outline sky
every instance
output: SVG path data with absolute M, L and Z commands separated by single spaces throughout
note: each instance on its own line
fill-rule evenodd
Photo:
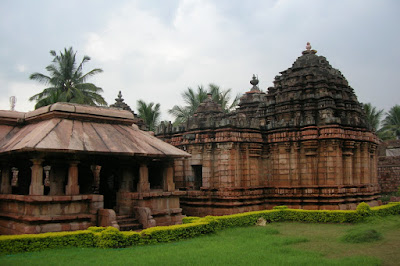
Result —
M 16 110 L 26 112 L 34 109 L 34 102 L 29 102 L 29 97 L 42 91 L 47 86 L 29 79 L 30 74 L 37 72 L 47 74 L 45 67 L 51 63 L 50 50 L 60 51 L 71 46 L 77 53 L 77 58 L 80 62 L 85 54 L 92 58 L 82 69 L 85 73 L 97 67 L 105 71 L 88 80 L 103 89 L 102 95 L 109 104 L 113 104 L 120 90 L 126 103 L 136 112 L 136 100 L 161 104 L 162 120 L 174 120 L 166 111 L 177 105 L 185 105 L 180 94 L 189 87 L 195 88 L 213 83 L 224 89 L 232 89 L 232 95 L 243 94 L 251 88 L 250 81 L 253 74 L 258 75 L 262 92 L 273 85 L 274 77 L 291 66 L 309 42 L 319 55 L 325 56 L 332 66 L 340 70 L 354 90 L 360 102 L 369 102 L 386 112 L 400 101 L 399 45 L 400 41 L 400 1 L 394 0 L 310 0 L 306 1 L 294 0 L 136 0 L 123 1 L 91 0 L 48 1 L 44 0 L 0 0 L 0 110 L 10 110 L 9 97 L 17 96 Z

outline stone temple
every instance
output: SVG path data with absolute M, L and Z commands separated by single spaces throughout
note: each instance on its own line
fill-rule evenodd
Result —
M 0 199 L 0 234 L 38 233 L 84 229 L 90 226 L 114 226 L 124 230 L 145 228 L 158 225 L 180 224 L 183 216 L 178 198 L 184 193 L 175 188 L 173 167 L 175 158 L 184 158 L 190 155 L 137 128 L 140 122 L 131 111 L 108 108 L 95 107 L 64 103 L 56 103 L 30 112 L 0 111 L 0 152 L 1 174 Z
M 254 76 L 251 82 L 252 88 L 242 96 L 237 110 L 231 114 L 224 113 L 219 105 L 209 98 L 199 106 L 193 117 L 184 124 L 174 128 L 171 124 L 163 124 L 157 129 L 156 136 L 177 147 L 191 154 L 190 158 L 179 159 L 174 162 L 174 180 L 177 187 L 187 192 L 181 198 L 181 206 L 184 214 L 197 216 L 230 214 L 271 208 L 277 205 L 286 205 L 292 208 L 342 210 L 354 209 L 359 202 L 368 202 L 371 206 L 378 205 L 377 152 L 378 138 L 371 131 L 366 121 L 365 116 L 354 92 L 341 72 L 331 66 L 325 57 L 317 55 L 308 43 L 305 51 L 295 61 L 292 66 L 275 77 L 274 86 L 263 92 L 258 87 L 258 78 Z
M 209 96 L 185 124 L 176 127 L 163 123 L 157 128 L 156 137 L 141 130 L 145 125 L 124 102 L 120 92 L 112 108 L 93 107 L 66 103 L 57 103 L 30 112 L 0 111 L 0 234 L 36 233 L 85 229 L 90 226 L 112 226 L 125 230 L 145 228 L 153 226 L 179 224 L 184 215 L 223 215 L 271 208 L 277 205 L 286 205 L 292 208 L 345 210 L 355 208 L 358 203 L 366 202 L 373 206 L 378 204 L 379 189 L 377 177 L 377 137 L 369 128 L 359 102 L 344 76 L 308 46 L 290 68 L 275 76 L 274 85 L 264 92 L 258 88 L 258 79 L 255 75 L 250 82 L 252 86 L 241 98 L 237 111 L 227 113 Z

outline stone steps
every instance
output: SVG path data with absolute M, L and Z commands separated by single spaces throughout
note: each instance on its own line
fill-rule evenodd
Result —
M 120 231 L 132 231 L 141 230 L 142 228 L 142 226 L 136 218 L 132 216 L 126 215 L 117 215 L 117 222 L 120 227 Z

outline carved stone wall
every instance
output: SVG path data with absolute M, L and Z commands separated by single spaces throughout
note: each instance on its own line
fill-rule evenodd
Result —
M 378 152 L 379 153 L 378 164 L 378 179 L 379 183 L 382 193 L 389 193 L 398 192 L 400 185 L 400 140 L 392 140 L 390 141 L 386 141 L 380 144 Z
M 186 124 L 175 127 L 171 125 L 161 125 L 156 134 L 165 141 L 190 153 L 192 157 L 175 163 L 175 183 L 188 192 L 181 199 L 183 212 L 188 215 L 219 215 L 271 208 L 276 205 L 288 205 L 292 207 L 310 209 L 354 209 L 358 203 L 364 201 L 373 206 L 378 204 L 379 189 L 377 177 L 377 137 L 369 129 L 363 112 L 354 92 L 340 71 L 332 68 L 326 58 L 316 55 L 316 51 L 308 49 L 294 63 L 291 68 L 281 72 L 275 79 L 274 84 L 265 94 L 257 86 L 258 80 L 254 75 L 251 83 L 253 87 L 241 97 L 238 109 L 234 113 L 224 114 L 216 103 L 210 98 L 200 105 L 194 116 Z M 198 166 L 201 166 L 201 187 L 195 185 L 199 173 Z

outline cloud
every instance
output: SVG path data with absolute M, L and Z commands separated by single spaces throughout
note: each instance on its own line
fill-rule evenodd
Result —
M 17 64 L 16 67 L 17 71 L 21 73 L 22 73 L 26 72 L 27 68 L 26 65 L 22 64 Z
M 0 19 L 6 27 L 0 27 L 0 32 L 6 41 L 0 44 L 0 87 L 5 98 L 0 104 L 8 109 L 8 98 L 13 87 L 18 99 L 17 110 L 26 94 L 31 96 L 45 87 L 34 82 L 29 83 L 27 74 L 35 71 L 46 73 L 44 68 L 50 63 L 49 49 L 60 50 L 71 45 L 78 51 L 78 60 L 88 54 L 93 60 L 84 66 L 83 72 L 99 67 L 105 71 L 89 80 L 104 89 L 104 96 L 111 105 L 121 89 L 126 102 L 135 110 L 137 100 L 160 103 L 163 118 L 169 118 L 166 111 L 176 104 L 182 105 L 181 92 L 187 88 L 215 83 L 224 88 L 232 88 L 234 94 L 243 93 L 252 87 L 249 83 L 252 74 L 259 74 L 260 88 L 265 91 L 272 83 L 275 75 L 291 66 L 309 41 L 320 55 L 326 56 L 332 66 L 339 69 L 349 81 L 361 101 L 370 102 L 386 110 L 400 101 L 397 91 L 400 77 L 397 72 L 400 53 L 397 45 L 400 41 L 400 35 L 395 34 L 400 18 L 397 13 L 400 5 L 397 1 L 323 1 L 319 0 L 299 1 L 284 0 L 274 1 L 254 0 L 250 1 L 230 0 L 209 1 L 185 0 L 168 1 L 121 1 L 111 4 L 107 1 L 84 3 L 74 1 L 63 7 L 53 3 L 50 10 L 43 8 L 45 2 L 41 1 L 41 5 L 21 6 L 10 1 L 0 13 L 4 15 Z M 61 9 L 74 10 L 79 3 L 76 19 L 68 23 L 64 23 L 67 14 Z M 23 21 L 24 16 L 33 16 L 36 7 L 41 7 L 40 16 L 28 21 Z M 90 21 L 86 18 L 90 8 Z M 22 15 L 14 16 L 17 11 Z M 21 86 L 20 91 L 14 86 Z
M 103 30 L 99 32 L 92 32 L 88 34 L 84 52 L 105 66 L 105 72 L 97 78 L 104 88 L 107 98 L 115 98 L 118 90 L 122 90 L 127 103 L 134 107 L 137 100 L 142 99 L 146 101 L 160 102 L 163 114 L 175 104 L 181 104 L 176 101 L 181 92 L 189 86 L 206 85 L 211 82 L 219 83 L 224 80 L 221 76 L 221 71 L 230 72 L 229 77 L 236 71 L 229 71 L 234 68 L 235 59 L 232 52 L 239 43 L 240 33 L 235 30 L 213 4 L 199 1 L 181 1 L 170 24 L 165 23 L 152 13 L 141 9 L 135 3 L 130 3 L 124 6 L 112 16 Z M 126 88 L 127 84 L 133 84 L 134 88 Z M 227 42 L 233 43 L 227 48 Z
M 16 104 L 15 109 L 16 111 L 25 112 L 30 111 L 34 109 L 34 103 L 29 101 L 29 97 L 33 95 L 32 92 L 35 91 L 36 87 L 35 85 L 29 82 L 10 82 L 6 81 L 0 77 L 0 88 L 7 88 L 7 90 L 2 92 L 2 97 L 0 97 L 0 110 L 10 110 L 10 102 L 9 100 L 11 96 L 16 96 Z

